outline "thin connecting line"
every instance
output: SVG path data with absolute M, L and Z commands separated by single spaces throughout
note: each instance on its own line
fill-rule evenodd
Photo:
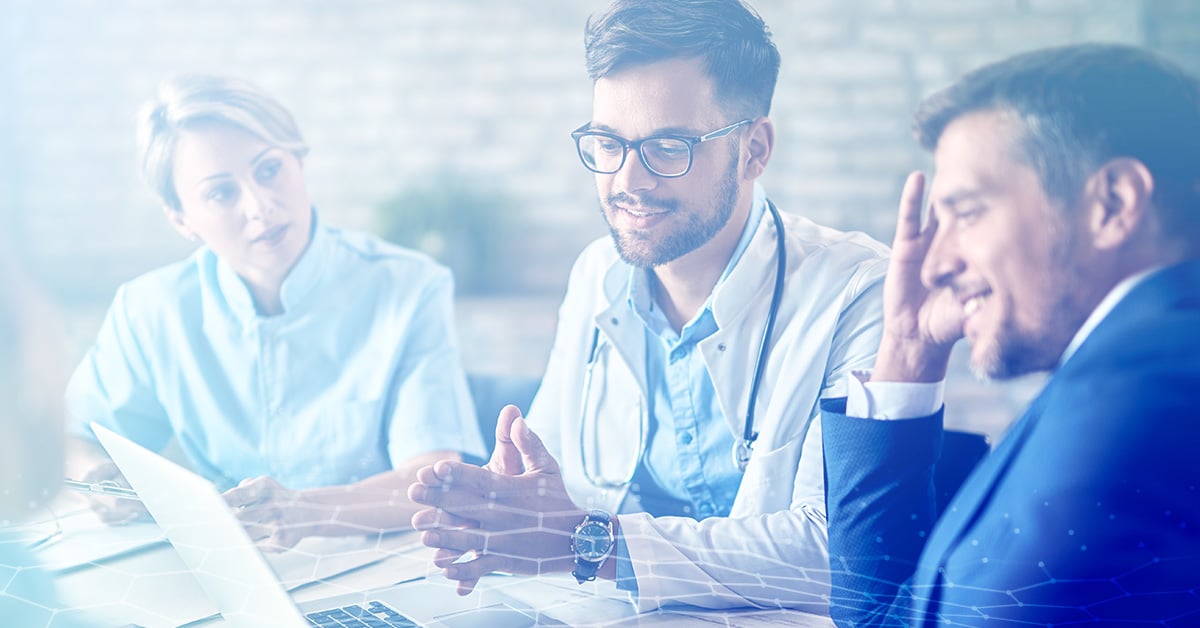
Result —
M 30 550 L 36 550 L 46 547 L 64 536 L 64 532 L 61 524 L 59 515 L 49 506 L 44 506 L 45 510 L 50 513 L 50 518 L 38 521 L 26 522 L 10 522 L 6 525 L 0 527 L 0 529 L 5 529 L 19 534 L 43 530 L 47 524 L 53 523 L 54 528 L 26 543 L 26 548 Z
M 63 537 L 63 531 L 57 518 L 53 519 L 55 525 L 55 529 L 42 538 L 30 544 L 29 549 L 35 551 L 47 546 Z

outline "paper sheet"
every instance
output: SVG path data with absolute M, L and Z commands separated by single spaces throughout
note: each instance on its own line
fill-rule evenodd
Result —
M 100 562 L 139 551 L 165 543 L 165 538 L 160 528 L 152 522 L 141 522 L 118 526 L 107 526 L 91 510 L 81 509 L 57 517 L 63 533 L 38 547 L 34 553 L 43 567 L 51 571 L 60 572 Z

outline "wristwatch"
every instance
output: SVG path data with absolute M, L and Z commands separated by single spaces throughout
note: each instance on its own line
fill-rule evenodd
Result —
M 575 567 L 572 574 L 580 584 L 594 580 L 598 571 L 610 554 L 615 544 L 612 517 L 606 511 L 592 509 L 576 528 L 571 538 L 570 547 L 573 552 Z

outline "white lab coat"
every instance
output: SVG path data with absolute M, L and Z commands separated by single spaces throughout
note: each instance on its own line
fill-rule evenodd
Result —
M 750 606 L 799 608 L 827 613 L 829 586 L 819 399 L 846 395 L 845 380 L 851 370 L 871 367 L 878 347 L 882 323 L 881 292 L 888 248 L 861 233 L 841 233 L 784 211 L 787 254 L 786 282 L 758 397 L 755 425 L 760 434 L 728 518 L 652 517 L 644 513 L 619 515 L 619 525 L 636 575 L 638 611 L 679 603 L 710 608 Z M 555 341 L 542 384 L 526 418 L 560 464 L 570 495 L 580 507 L 618 511 L 626 489 L 597 489 L 585 477 L 581 464 L 581 408 L 585 374 L 595 327 L 601 331 L 589 403 L 596 410 L 599 439 L 587 438 L 589 470 L 599 466 L 605 477 L 624 476 L 636 455 L 639 414 L 646 404 L 644 327 L 626 305 L 630 267 L 620 260 L 609 237 L 591 243 L 575 262 L 560 311 Z M 776 264 L 776 227 L 767 213 L 742 258 L 716 292 L 711 304 L 719 330 L 699 344 L 731 434 L 741 439 L 751 377 L 772 294 Z

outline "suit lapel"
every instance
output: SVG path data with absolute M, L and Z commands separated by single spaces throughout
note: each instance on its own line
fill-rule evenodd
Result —
M 923 551 L 913 581 L 913 606 L 916 617 L 926 617 L 933 621 L 932 614 L 938 611 L 939 593 L 943 578 L 940 571 L 947 563 L 950 556 L 969 531 L 988 504 L 997 486 L 1004 478 L 1014 459 L 1020 451 L 1040 418 L 1045 399 L 1053 384 L 1051 380 L 993 452 L 986 456 L 970 475 L 937 522 Z
M 913 602 L 914 616 L 935 622 L 943 577 L 939 570 L 946 566 L 953 552 L 962 543 L 990 502 L 1000 482 L 1004 479 L 1041 419 L 1045 407 L 1060 376 L 1083 364 L 1104 358 L 1104 347 L 1112 338 L 1120 342 L 1126 325 L 1135 324 L 1137 318 L 1156 315 L 1165 307 L 1200 308 L 1200 261 L 1189 261 L 1157 272 L 1133 289 L 1100 323 L 1076 353 L 1047 383 L 1042 391 L 997 447 L 968 478 L 935 526 L 923 552 L 913 579 Z

